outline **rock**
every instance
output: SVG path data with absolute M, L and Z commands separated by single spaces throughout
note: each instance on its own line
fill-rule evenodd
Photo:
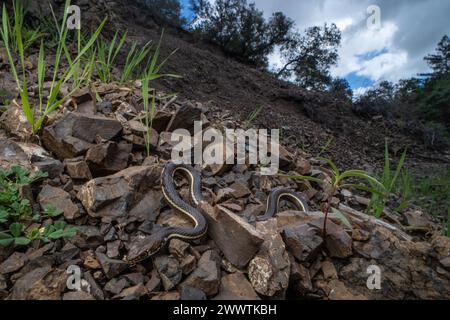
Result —
M 88 166 L 86 162 L 83 157 L 79 157 L 77 158 L 69 159 L 65 159 L 65 161 L 64 161 L 67 172 L 72 179 L 79 179 L 88 180 L 92 179 L 92 175 Z
M 11 291 L 11 293 L 8 297 L 9 300 L 50 300 L 61 299 L 62 293 L 66 288 L 67 274 L 65 268 L 64 270 L 58 269 L 52 270 L 51 267 L 47 266 L 48 267 L 34 268 L 16 281 Z
M 188 249 L 190 245 L 188 243 L 178 239 L 171 239 L 169 245 L 169 251 L 173 256 L 179 260 L 181 260 L 186 256 L 186 252 Z
M 93 100 L 93 96 L 88 87 L 84 87 L 77 90 L 70 96 L 75 100 L 76 104 L 80 104 Z
M 161 202 L 163 198 L 162 192 L 158 190 L 148 190 L 145 194 L 143 199 L 139 202 L 130 210 L 129 215 L 130 219 L 134 219 L 138 221 L 155 221 L 160 212 L 162 206 Z
M 264 241 L 258 253 L 250 262 L 248 268 L 248 275 L 253 288 L 260 294 L 269 297 L 283 297 L 286 290 L 289 284 L 290 272 L 290 260 L 283 241 L 277 229 L 276 219 L 272 219 L 267 221 L 257 223 L 255 228 L 264 235 Z
M 290 286 L 300 297 L 304 296 L 314 290 L 311 280 L 311 276 L 310 272 L 307 268 L 302 265 L 297 263 L 292 255 L 290 259 L 291 263 Z
M 96 145 L 92 147 L 87 151 L 86 156 L 86 160 L 91 171 L 98 175 L 111 174 L 122 170 L 126 168 L 128 164 L 128 160 L 132 149 L 132 144 L 118 144 L 114 142 L 108 141 L 108 142 Z
M 45 185 L 42 189 L 38 196 L 37 200 L 42 208 L 44 209 L 49 206 L 52 206 L 60 210 L 64 213 L 64 217 L 69 220 L 74 220 L 80 216 L 80 212 L 78 207 L 72 202 L 70 194 L 60 188 Z
M 132 285 L 136 285 L 141 284 L 145 282 L 145 278 L 143 274 L 138 272 L 134 272 L 134 273 L 125 274 L 123 277 L 128 280 L 128 282 L 132 284 Z
M 327 233 L 325 241 L 326 242 L 326 246 L 331 257 L 340 258 L 345 258 L 350 257 L 353 253 L 352 247 L 353 243 L 352 238 L 342 229 L 343 228 L 339 226 L 334 228 L 327 227 Z
M 105 254 L 98 252 L 97 251 L 96 256 L 98 261 L 99 261 L 104 273 L 109 279 L 113 278 L 121 273 L 128 268 L 128 264 L 125 262 L 121 260 L 112 259 L 108 258 Z
M 229 188 L 232 190 L 231 193 L 233 197 L 237 199 L 239 198 L 243 198 L 251 194 L 251 192 L 248 187 L 248 186 L 243 183 L 239 181 L 234 182 Z
M 276 216 L 278 228 L 280 231 L 284 229 L 289 226 L 293 226 L 306 223 L 312 221 L 316 219 L 323 216 L 323 212 L 306 212 L 292 211 L 288 211 L 278 212 Z
M 362 295 L 355 295 L 346 287 L 344 283 L 338 280 L 332 280 L 327 284 L 326 289 L 329 300 L 367 300 L 367 298 Z
M 161 280 L 160 278 L 157 270 L 153 269 L 150 276 L 150 280 L 145 285 L 148 291 L 149 292 L 153 292 L 159 289 L 159 288 L 161 284 Z
M 45 147 L 61 159 L 77 157 L 85 153 L 96 141 L 98 137 L 108 140 L 113 138 L 119 134 L 122 130 L 122 125 L 117 120 L 100 116 L 93 116 L 77 113 L 69 113 L 49 126 L 45 127 L 43 131 L 42 138 Z
M 259 296 L 257 295 L 252 286 L 244 274 L 239 272 L 231 274 L 222 277 L 219 293 L 213 300 L 260 300 Z
M 107 256 L 110 258 L 118 258 L 120 254 L 121 241 L 119 240 L 115 240 L 117 241 L 108 242 L 107 245 Z
M 87 271 L 89 272 L 84 272 L 84 279 L 86 280 L 90 287 L 90 295 L 91 293 L 93 297 L 98 300 L 104 300 L 105 297 L 103 292 L 92 275 L 91 272 Z
M 355 241 L 368 241 L 370 238 L 370 233 L 367 231 L 360 229 L 356 229 L 356 228 L 352 230 L 352 239 Z
M 27 119 L 21 107 L 15 103 L 11 103 L 7 110 L 0 115 L 0 121 L 1 127 L 5 129 L 8 133 L 15 136 L 23 141 L 27 141 L 31 140 L 33 135 L 32 128 Z
M 312 166 L 311 165 L 309 161 L 301 157 L 299 157 L 295 162 L 295 172 L 299 173 L 301 175 L 307 175 L 311 173 Z
M 327 260 L 322 262 L 321 266 L 324 277 L 326 280 L 331 279 L 338 279 L 338 276 L 337 271 L 334 265 L 331 261 L 330 261 Z
M 442 259 L 439 261 L 442 266 L 446 268 L 450 268 L 450 257 L 448 257 L 443 259 Z
M 95 298 L 90 294 L 83 291 L 71 291 L 73 292 L 68 292 L 64 294 L 62 300 L 95 300 Z
M 144 199 L 148 191 L 152 189 L 155 185 L 159 185 L 161 170 L 159 166 L 145 166 L 141 167 L 131 167 L 121 171 L 113 175 L 94 179 L 86 183 L 80 190 L 77 196 L 81 201 L 90 216 L 106 218 L 106 220 L 113 220 L 117 218 L 125 216 Z
M 232 197 L 232 193 L 233 191 L 232 189 L 227 187 L 228 188 L 225 188 L 219 189 L 216 195 L 214 202 L 216 203 L 220 203 L 229 199 Z
M 347 197 L 345 198 L 349 198 L 353 196 L 352 192 L 346 189 L 342 189 L 340 192 L 342 196 Z
M 297 260 L 301 262 L 305 262 L 313 260 L 317 255 L 320 251 L 322 247 L 324 242 L 320 234 L 320 230 L 306 223 L 298 225 L 285 228 L 283 232 L 283 238 L 287 248 Z
M 173 292 L 163 292 L 157 293 L 150 299 L 153 300 L 180 300 L 180 296 L 179 292 L 175 291 Z
M 184 275 L 190 274 L 196 267 L 196 261 L 197 263 L 195 256 L 191 255 L 186 255 L 180 262 L 180 267 Z
M 82 260 L 83 258 L 83 266 L 89 269 L 100 269 L 101 267 L 101 266 L 98 260 L 95 258 L 94 253 L 92 250 L 87 250 L 89 251 L 83 252 L 81 255 Z
M 213 250 L 209 250 L 204 253 L 198 262 L 198 266 L 190 276 L 182 283 L 181 287 L 187 286 L 199 289 L 200 290 L 205 293 L 205 295 L 209 297 L 214 295 L 218 293 L 219 288 L 220 284 L 220 258 L 217 252 Z
M 106 284 L 104 288 L 104 290 L 115 295 L 117 295 L 130 285 L 128 281 L 126 279 L 122 278 L 114 278 L 109 281 Z
M 73 237 L 68 239 L 71 243 L 82 249 L 91 248 L 95 249 L 104 242 L 103 237 L 98 227 L 86 225 L 84 226 L 77 226 L 77 235 Z
M 10 170 L 11 166 L 18 165 L 24 169 L 31 170 L 32 168 L 31 164 L 27 155 L 17 143 L 11 140 L 5 139 L 0 139 L 0 168 L 4 170 Z
M 152 125 L 153 129 L 154 129 L 159 133 L 160 133 L 166 130 L 169 123 L 172 118 L 173 115 L 169 112 L 165 110 L 157 110 L 154 117 Z
M 27 256 L 24 254 L 19 252 L 15 252 L 0 264 L 0 275 L 6 274 L 18 271 L 19 270 L 23 267 L 28 260 Z
M 125 289 L 118 295 L 114 296 L 113 299 L 134 300 L 138 300 L 142 297 L 148 294 L 148 292 L 146 288 L 143 284 L 139 284 Z
M 157 225 L 166 226 L 174 226 L 192 228 L 192 224 L 191 220 L 187 217 L 174 210 L 170 209 L 161 213 L 158 217 L 157 222 L 156 220 Z
M 43 160 L 34 162 L 32 164 L 34 169 L 40 171 L 45 172 L 47 173 L 49 178 L 52 179 L 57 178 L 63 173 L 64 169 L 64 165 L 59 160 L 51 158 L 48 158 Z
M 201 203 L 200 207 L 205 214 L 208 224 L 208 234 L 214 241 L 227 259 L 229 261 L 237 267 L 241 268 L 246 266 L 249 262 L 259 250 L 264 240 L 263 235 L 243 219 L 225 208 L 219 206 L 213 207 Z
M 171 256 L 167 256 L 163 255 L 164 256 L 157 256 L 154 260 L 154 266 L 158 273 L 162 281 L 165 290 L 168 291 L 174 288 L 181 280 L 182 276 L 182 272 L 180 268 L 178 260 Z
M 430 222 L 425 216 L 423 212 L 419 210 L 409 210 L 403 214 L 406 220 L 407 224 L 408 225 L 412 227 L 419 228 L 425 228 L 430 227 L 431 223 Z
M 192 103 L 187 102 L 181 106 L 176 112 L 173 116 L 171 121 L 168 127 L 168 131 L 172 132 L 173 131 L 180 128 L 189 130 L 192 134 L 194 127 L 194 121 L 200 121 L 202 112 L 200 108 L 195 107 Z
M 180 299 L 183 300 L 195 301 L 196 300 L 206 300 L 206 296 L 204 292 L 196 288 L 188 286 L 184 286 L 181 288 L 180 295 Z

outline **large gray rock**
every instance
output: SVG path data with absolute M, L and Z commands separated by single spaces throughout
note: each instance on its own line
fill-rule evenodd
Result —
M 238 272 L 222 277 L 219 293 L 213 300 L 260 300 L 260 299 L 247 278 L 243 273 Z
M 70 194 L 60 188 L 45 185 L 42 189 L 38 196 L 38 201 L 42 208 L 44 209 L 49 206 L 52 206 L 62 211 L 66 219 L 72 220 L 80 216 L 79 208 L 72 202 Z
M 263 235 L 247 222 L 243 219 L 224 207 L 218 206 L 213 208 L 207 204 L 200 205 L 208 222 L 208 235 L 212 238 L 223 253 L 227 260 L 237 267 L 241 268 L 246 266 L 259 250 L 264 240 Z
M 277 226 L 276 219 L 272 219 L 264 222 L 258 222 L 256 226 L 257 230 L 264 234 L 264 242 L 256 256 L 250 261 L 248 269 L 248 276 L 253 287 L 259 294 L 270 297 L 284 297 L 285 291 L 289 285 L 290 269 L 290 260 L 283 241 L 277 230 Z
M 126 168 L 128 164 L 128 160 L 132 149 L 132 144 L 118 144 L 114 142 L 108 141 L 108 142 L 96 145 L 92 147 L 87 151 L 86 156 L 86 160 L 90 168 L 91 172 L 102 175 L 105 174 L 111 174 L 122 170 Z
M 44 128 L 42 137 L 44 146 L 58 157 L 62 159 L 69 158 L 73 158 L 84 154 L 88 149 L 94 145 L 98 138 L 109 140 L 118 135 L 122 130 L 122 126 L 119 121 L 106 117 L 89 115 L 78 113 L 68 113 L 51 125 Z
M 159 180 L 162 168 L 156 165 L 154 166 L 145 166 L 131 167 L 121 171 L 113 175 L 94 179 L 86 183 L 80 190 L 77 196 L 85 207 L 90 216 L 106 218 L 105 220 L 113 220 L 117 218 L 126 216 L 134 207 L 139 206 L 141 201 L 146 201 L 146 195 L 154 186 L 159 185 Z
M 317 255 L 320 251 L 322 247 L 324 242 L 319 229 L 306 223 L 302 224 L 285 228 L 283 232 L 283 238 L 289 251 L 297 260 L 301 262 L 305 262 L 313 260 Z
M 218 293 L 219 288 L 220 284 L 220 258 L 217 252 L 213 250 L 209 250 L 204 253 L 198 262 L 198 266 L 194 271 L 181 285 L 184 286 L 196 288 L 204 292 L 207 297 L 212 296 Z

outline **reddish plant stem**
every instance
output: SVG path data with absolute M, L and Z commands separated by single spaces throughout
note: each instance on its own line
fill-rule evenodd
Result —
M 325 216 L 324 217 L 323 229 L 322 234 L 322 236 L 325 240 L 327 233 L 326 229 L 327 225 L 328 217 L 331 206 L 332 198 L 336 191 L 336 188 L 333 188 L 329 196 L 328 196 L 326 204 L 324 209 L 323 212 Z

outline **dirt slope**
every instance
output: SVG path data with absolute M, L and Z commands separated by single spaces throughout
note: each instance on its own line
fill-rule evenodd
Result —
M 229 111 L 234 116 L 244 120 L 251 111 L 261 106 L 265 107 L 255 122 L 255 126 L 282 129 L 282 140 L 316 155 L 331 141 L 322 155 L 331 158 L 343 167 L 354 167 L 370 169 L 378 167 L 382 164 L 384 143 L 386 137 L 392 152 L 398 156 L 404 148 L 408 146 L 409 154 L 408 165 L 418 171 L 428 170 L 432 172 L 450 164 L 450 154 L 449 150 L 432 151 L 426 148 L 419 138 L 406 135 L 397 126 L 387 123 L 382 119 L 371 121 L 358 117 L 348 107 L 326 94 L 310 92 L 278 80 L 264 72 L 243 64 L 223 54 L 218 47 L 198 41 L 189 33 L 181 29 L 166 28 L 162 45 L 162 57 L 165 57 L 175 50 L 177 51 L 167 64 L 163 71 L 180 75 L 182 79 L 169 80 L 165 79 L 155 82 L 155 86 L 168 92 L 177 92 L 181 98 L 212 104 Z M 77 1 L 81 6 L 84 22 L 90 25 L 97 25 L 103 15 L 108 14 L 109 20 L 106 29 L 111 35 L 117 30 L 129 30 L 130 39 L 145 43 L 150 40 L 158 42 L 162 29 L 146 14 L 144 9 L 123 0 L 113 1 L 102 0 L 98 1 Z

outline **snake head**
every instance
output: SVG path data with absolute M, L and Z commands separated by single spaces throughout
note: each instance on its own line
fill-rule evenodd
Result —
M 126 260 L 130 265 L 135 265 L 140 262 L 150 257 L 158 252 L 165 244 L 167 240 L 163 232 L 157 232 L 143 239 L 135 241 L 131 246 L 128 253 Z

